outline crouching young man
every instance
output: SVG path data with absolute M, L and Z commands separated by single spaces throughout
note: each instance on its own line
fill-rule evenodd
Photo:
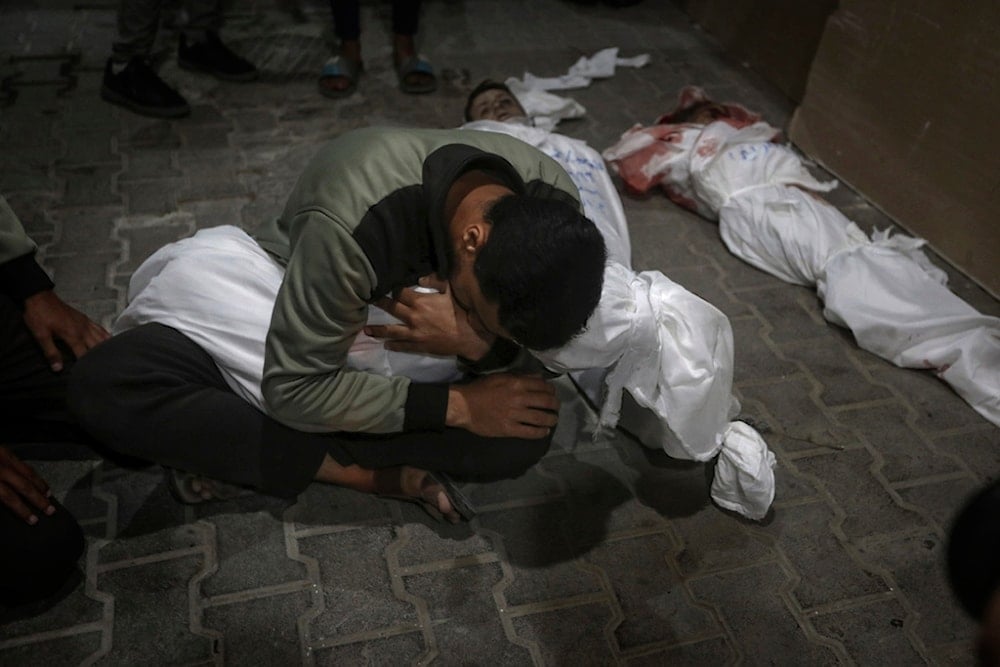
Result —
M 445 474 L 484 481 L 519 475 L 546 453 L 559 408 L 553 387 L 539 376 L 487 372 L 506 367 L 523 347 L 539 351 L 563 345 L 582 329 L 600 297 L 606 250 L 598 229 L 580 213 L 578 192 L 560 165 L 528 145 L 502 134 L 370 128 L 345 134 L 322 148 L 298 180 L 282 215 L 246 242 L 271 264 L 281 280 L 261 336 L 217 312 L 239 312 L 239 304 L 208 295 L 210 275 L 203 291 L 191 290 L 186 302 L 203 301 L 204 321 L 178 326 L 162 303 L 129 320 L 131 328 L 94 350 L 74 369 L 69 402 L 85 429 L 122 453 L 280 496 L 294 496 L 314 479 L 362 491 L 417 500 L 455 521 L 460 513 Z M 424 383 L 353 369 L 347 364 L 350 347 L 367 322 L 368 307 L 392 293 L 408 308 L 409 333 L 393 343 L 399 350 L 458 357 L 473 379 L 454 383 Z M 225 348 L 252 349 L 260 342 L 262 364 Z M 421 281 L 439 288 L 434 294 L 407 289 Z M 255 269 L 247 268 L 247 282 L 255 278 Z

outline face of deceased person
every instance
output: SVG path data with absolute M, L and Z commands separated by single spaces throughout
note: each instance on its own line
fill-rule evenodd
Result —
M 503 89 L 489 89 L 476 96 L 471 103 L 469 109 L 471 120 L 492 120 L 502 122 L 512 118 L 526 117 L 526 112 L 514 96 Z

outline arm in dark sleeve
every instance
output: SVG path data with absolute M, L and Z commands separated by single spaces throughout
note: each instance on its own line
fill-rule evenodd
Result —
M 0 195 L 0 290 L 16 302 L 21 303 L 27 298 L 39 292 L 52 289 L 54 283 L 34 259 L 37 247 L 26 234 L 20 222 L 9 206 L 4 198 Z

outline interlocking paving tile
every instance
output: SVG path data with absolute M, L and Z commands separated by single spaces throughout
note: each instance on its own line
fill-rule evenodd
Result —
M 873 535 L 916 529 L 926 525 L 926 520 L 919 514 L 901 507 L 871 471 L 874 461 L 870 453 L 864 448 L 814 456 L 796 461 L 799 470 L 816 478 L 843 510 L 845 515 L 838 525 L 849 539 L 854 540 Z
M 578 541 L 580 531 L 575 528 L 582 519 L 576 516 L 562 503 L 549 503 L 528 508 L 515 508 L 481 516 L 477 530 L 496 541 L 496 549 L 510 569 L 510 576 L 499 588 L 508 605 L 519 606 L 543 603 L 548 600 L 566 599 L 601 592 L 601 581 L 589 568 L 583 566 L 576 560 L 591 543 L 585 543 L 586 547 Z M 543 540 L 539 539 L 540 534 L 547 537 Z
M 671 526 L 681 544 L 672 557 L 683 577 L 692 577 L 718 571 L 728 570 L 775 559 L 777 554 L 765 541 L 758 538 L 744 528 L 739 519 L 713 510 L 708 510 L 688 517 L 676 518 L 671 521 Z M 780 534 L 780 529 L 771 524 L 766 531 L 770 534 Z
M 753 379 L 741 385 L 740 393 L 744 401 L 744 412 L 755 415 L 756 406 L 767 406 L 767 416 L 760 416 L 756 422 L 769 441 L 787 453 L 825 448 L 835 450 L 858 446 L 857 436 L 824 411 L 816 395 L 821 391 L 818 383 L 808 375 L 803 374 L 766 382 L 759 382 Z
M 204 632 L 212 636 L 218 636 L 215 653 L 223 658 L 224 664 L 243 665 L 284 665 L 299 664 L 303 658 L 296 620 L 310 607 L 311 597 L 308 592 L 299 592 L 248 599 L 216 606 L 210 606 L 204 609 L 201 622 Z
M 788 359 L 800 362 L 807 358 L 810 372 L 822 386 L 818 399 L 827 406 L 832 407 L 869 401 L 891 398 L 892 394 L 886 387 L 866 381 L 862 371 L 854 364 L 847 345 L 831 336 L 823 345 L 817 345 L 812 341 L 795 341 L 780 346 L 781 351 Z
M 60 208 L 52 211 L 52 219 L 55 225 L 56 240 L 46 246 L 46 256 L 66 254 L 78 254 L 92 256 L 101 254 L 107 251 L 114 226 L 114 220 L 122 214 L 121 206 L 110 207 Z
M 951 388 L 928 371 L 896 368 L 882 363 L 872 374 L 874 380 L 896 389 L 916 411 L 915 426 L 927 432 L 933 432 L 973 426 L 990 425 L 979 414 L 969 408 L 968 404 L 958 397 Z
M 921 483 L 911 486 L 897 487 L 897 492 L 904 501 L 923 510 L 943 530 L 951 526 L 962 506 L 981 486 L 979 482 L 967 476 L 950 479 Z
M 864 567 L 850 551 L 850 545 L 844 544 L 830 529 L 836 522 L 835 513 L 824 503 L 817 502 L 781 508 L 769 525 L 754 530 L 775 539 L 774 549 L 779 550 L 800 577 L 789 589 L 803 610 L 845 600 L 888 592 L 891 588 L 878 574 Z
M 756 317 L 731 318 L 734 340 L 740 340 L 740 345 L 735 348 L 735 373 L 737 377 L 748 377 L 757 380 L 767 378 L 781 378 L 798 372 L 799 368 L 793 361 L 780 357 L 759 334 L 768 326 Z
M 975 632 L 975 624 L 962 614 L 955 614 L 955 604 L 946 580 L 943 566 L 946 543 L 940 536 L 932 533 L 915 534 L 887 541 L 873 540 L 862 545 L 859 550 L 862 556 L 871 562 L 890 570 L 900 593 L 905 596 L 910 608 L 918 615 L 912 619 L 913 633 L 929 647 L 961 641 L 971 641 Z
M 191 602 L 187 585 L 202 567 L 202 558 L 195 556 L 187 556 L 126 566 L 97 574 L 97 587 L 100 592 L 113 596 L 116 622 L 114 626 L 114 640 L 109 652 L 104 656 L 107 661 L 122 664 L 135 664 L 145 662 L 164 662 L 191 663 L 211 658 L 213 652 L 212 639 L 195 633 L 191 625 Z
M 112 185 L 113 179 L 121 169 L 120 165 L 114 163 L 83 166 L 64 167 L 59 169 L 58 173 L 65 182 L 65 193 L 62 199 L 63 206 L 97 206 L 111 204 L 119 204 L 121 200 L 120 195 L 113 191 Z
M 444 665 L 465 664 L 531 664 L 528 649 L 510 642 L 505 625 L 491 589 L 505 578 L 499 564 L 492 563 L 479 566 L 462 567 L 404 577 L 404 584 L 407 592 L 424 602 L 433 633 L 439 663 Z
M 98 631 L 61 637 L 46 638 L 24 643 L 18 643 L 14 640 L 10 642 L 9 647 L 5 637 L 0 639 L 0 663 L 14 665 L 43 664 L 82 664 L 90 657 L 98 653 L 101 646 L 102 637 Z
M 385 551 L 396 537 L 390 527 L 370 527 L 300 538 L 297 543 L 300 555 L 315 561 L 318 568 L 323 608 L 313 617 L 309 619 L 308 630 L 313 641 L 322 643 L 343 642 L 347 639 L 367 639 L 372 633 L 401 628 L 409 630 L 415 629 L 419 621 L 413 603 L 396 593 L 395 575 L 385 560 Z
M 962 460 L 946 456 L 933 449 L 919 432 L 909 426 L 910 412 L 899 405 L 881 405 L 877 407 L 852 409 L 838 412 L 838 420 L 859 433 L 864 433 L 867 440 L 877 449 L 884 460 L 883 475 L 891 482 L 944 474 L 965 472 Z
M 811 616 L 810 621 L 819 633 L 835 640 L 844 645 L 850 657 L 858 664 L 923 664 L 925 660 L 923 655 L 915 649 L 906 630 L 908 613 L 897 602 L 889 600 L 830 613 Z
M 306 576 L 305 565 L 287 557 L 283 525 L 275 521 L 273 515 L 265 511 L 252 512 L 236 507 L 231 511 L 206 520 L 212 522 L 216 569 L 201 582 L 201 593 L 212 598 L 251 589 L 273 587 L 284 583 L 304 581 Z
M 1000 430 L 988 424 L 984 423 L 973 429 L 933 437 L 934 446 L 944 454 L 956 457 L 962 461 L 984 481 L 994 480 L 1000 477 Z
M 577 606 L 526 614 L 512 619 L 512 625 L 518 638 L 528 643 L 537 651 L 542 663 L 552 665 L 564 664 L 585 665 L 611 664 L 614 660 L 613 648 L 609 643 L 606 631 L 613 617 L 613 612 L 606 604 L 593 603 Z
M 182 174 L 177 167 L 175 158 L 176 152 L 168 149 L 161 150 L 155 149 L 145 150 L 127 153 L 122 171 L 118 177 L 118 184 L 133 181 L 140 181 L 159 178 L 167 176 L 181 176 Z
M 717 637 L 709 639 L 687 643 L 678 646 L 639 655 L 638 657 L 628 659 L 626 663 L 630 667 L 658 667 L 664 665 L 716 665 L 731 664 L 735 661 L 736 653 L 726 637 Z
M 756 566 L 708 576 L 689 581 L 695 602 L 711 603 L 738 647 L 743 660 L 752 663 L 764 656 L 770 656 L 775 663 L 790 659 L 797 664 L 819 665 L 834 664 L 836 660 L 832 647 L 817 642 L 814 638 L 802 632 L 802 619 L 790 610 L 781 593 L 789 582 L 786 575 L 775 564 Z
M 619 646 L 623 651 L 658 642 L 676 643 L 700 638 L 718 633 L 720 628 L 712 614 L 695 600 L 691 600 L 678 575 L 666 565 L 668 557 L 677 550 L 676 542 L 670 536 L 661 534 L 644 536 L 604 543 L 591 551 L 585 558 L 588 563 L 597 567 L 610 584 L 620 605 L 622 617 L 615 628 L 614 635 Z
M 380 500 L 371 495 L 361 494 L 348 489 L 316 484 L 307 488 L 298 498 L 296 503 L 287 512 L 284 517 L 285 521 L 291 523 L 295 530 L 307 530 L 313 527 L 332 526 L 347 526 L 369 522 L 385 523 L 391 516 L 389 501 Z
M 387 636 L 380 636 L 374 639 L 312 650 L 310 656 L 317 666 L 343 667 L 347 666 L 392 665 L 417 664 L 427 653 L 422 634 L 417 631 Z

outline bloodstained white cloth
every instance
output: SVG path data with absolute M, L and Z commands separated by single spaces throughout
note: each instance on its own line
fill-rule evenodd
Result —
M 824 316 L 833 323 L 849 328 L 860 346 L 900 366 L 932 370 L 987 420 L 1000 426 L 1000 319 L 981 314 L 947 289 L 945 274 L 933 266 L 921 250 L 924 241 L 901 235 L 876 234 L 874 240 L 814 192 L 831 190 L 837 183 L 816 181 L 792 148 L 772 142 L 779 132 L 765 123 L 724 119 L 702 125 L 681 123 L 632 128 L 603 153 L 633 191 L 642 192 L 660 184 L 674 201 L 711 218 L 718 218 L 721 237 L 731 252 L 754 266 L 790 283 L 816 287 L 825 306 Z

